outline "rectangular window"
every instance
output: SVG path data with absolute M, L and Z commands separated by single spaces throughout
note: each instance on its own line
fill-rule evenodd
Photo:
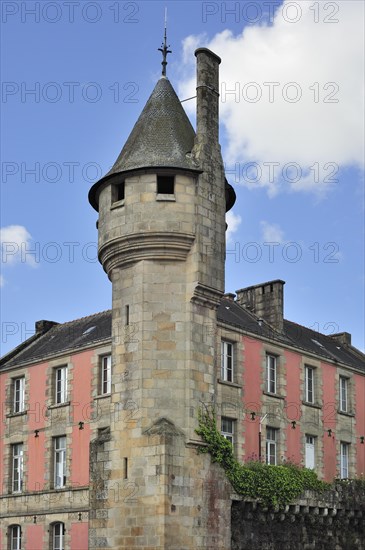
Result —
M 125 199 L 125 183 L 123 180 L 117 187 L 117 201 L 121 201 Z
M 54 488 L 60 488 L 65 487 L 66 483 L 66 436 L 54 437 Z
M 173 195 L 174 193 L 174 176 L 157 176 L 157 194 L 169 194 Z
M 13 387 L 13 413 L 19 413 L 25 411 L 25 377 L 14 378 L 12 383 Z
M 113 185 L 112 188 L 112 203 L 118 202 L 120 201 L 124 201 L 125 197 L 125 182 L 124 180 L 119 183 Z
M 347 479 L 349 476 L 349 444 L 344 442 L 341 442 L 340 447 L 340 475 L 341 479 Z
M 273 355 L 266 355 L 266 391 L 270 393 L 276 393 L 277 383 L 277 357 Z
M 267 427 L 266 430 L 266 463 L 268 464 L 277 465 L 277 448 L 278 430 L 273 428 Z
M 67 402 L 67 366 L 63 366 L 55 369 L 55 404 L 61 404 Z
M 344 412 L 348 412 L 348 378 L 342 376 L 341 375 L 339 379 L 340 391 L 340 411 Z
M 226 439 L 231 442 L 232 446 L 234 443 L 234 420 L 226 418 L 222 418 L 221 421 L 221 433 L 225 439 Z
M 111 355 L 106 355 L 108 356 L 103 356 L 101 359 L 101 394 L 109 394 L 111 391 Z
M 64 524 L 60 522 L 53 524 L 52 535 L 52 550 L 64 550 L 64 533 L 65 531 Z
M 305 368 L 305 401 L 309 403 L 314 403 L 315 401 L 314 393 L 315 389 L 314 382 L 315 382 L 314 377 L 315 379 L 315 370 L 313 367 L 307 366 Z
M 234 360 L 233 353 L 233 344 L 229 342 L 223 341 L 221 343 L 221 377 L 223 381 L 233 382 L 233 358 Z
M 10 550 L 21 550 L 21 529 L 20 525 L 14 525 L 10 527 Z
M 23 487 L 23 444 L 21 443 L 16 444 L 12 445 L 12 485 L 11 489 L 13 493 L 18 493 L 22 491 Z
M 306 435 L 305 459 L 305 467 L 311 469 L 315 469 L 315 437 L 310 435 Z

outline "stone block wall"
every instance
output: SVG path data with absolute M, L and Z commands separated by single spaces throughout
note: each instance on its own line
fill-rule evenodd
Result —
M 365 488 L 349 483 L 349 487 L 339 486 L 334 490 L 323 495 L 320 500 L 313 494 L 307 491 L 304 497 L 281 510 L 267 508 L 253 501 L 242 501 L 236 500 L 232 501 L 231 519 L 232 535 L 231 550 L 365 550 Z

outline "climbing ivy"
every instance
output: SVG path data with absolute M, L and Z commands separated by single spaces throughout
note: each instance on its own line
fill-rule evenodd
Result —
M 285 463 L 277 466 L 265 464 L 255 460 L 244 464 L 239 463 L 234 457 L 232 444 L 220 434 L 216 425 L 216 417 L 214 409 L 203 408 L 199 412 L 199 426 L 195 433 L 201 436 L 206 445 L 199 448 L 200 453 L 210 453 L 212 461 L 221 465 L 224 469 L 228 479 L 237 493 L 246 497 L 256 499 L 264 504 L 282 507 L 299 497 L 306 490 L 311 490 L 322 492 L 329 487 L 327 483 L 320 481 L 314 471 L 291 463 Z

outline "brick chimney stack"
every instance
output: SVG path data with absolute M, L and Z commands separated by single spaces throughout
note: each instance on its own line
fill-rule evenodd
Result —
M 275 280 L 241 289 L 236 291 L 237 297 L 237 302 L 242 306 L 267 322 L 277 330 L 281 332 L 283 331 L 283 320 L 284 298 L 283 287 L 285 282 L 281 280 Z

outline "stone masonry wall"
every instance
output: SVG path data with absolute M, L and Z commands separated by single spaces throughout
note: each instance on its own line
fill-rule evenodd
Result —
M 365 550 L 365 490 L 350 486 L 346 489 L 342 486 L 324 495 L 321 500 L 314 498 L 313 494 L 307 492 L 305 497 L 282 510 L 266 508 L 255 502 L 241 501 L 236 500 L 232 502 L 232 539 L 231 550 Z

